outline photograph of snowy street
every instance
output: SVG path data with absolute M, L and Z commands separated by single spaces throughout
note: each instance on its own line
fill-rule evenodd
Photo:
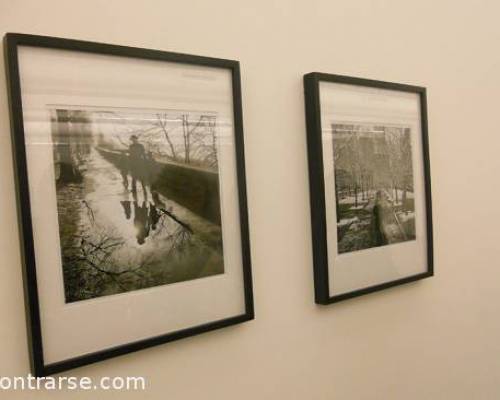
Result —
M 406 126 L 360 123 L 332 123 L 337 229 L 337 242 L 339 254 L 408 241 L 415 239 L 415 214 L 411 138 L 411 129 Z
M 60 240 L 66 303 L 178 282 L 224 273 L 220 211 L 216 124 L 218 115 L 208 112 L 173 110 L 145 110 L 125 108 L 111 109 L 58 107 L 51 110 L 51 127 Z

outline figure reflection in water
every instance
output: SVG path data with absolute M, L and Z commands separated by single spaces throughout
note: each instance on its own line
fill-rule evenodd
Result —
M 157 209 L 154 205 L 150 203 L 149 216 L 149 223 L 150 221 L 151 230 L 155 230 L 158 222 L 160 218 L 160 215 Z
M 131 202 L 129 201 L 120 201 L 121 204 L 124 209 L 126 219 L 129 220 L 131 216 Z
M 122 207 L 125 215 L 126 220 L 130 220 L 132 215 L 132 205 L 134 215 L 133 220 L 133 224 L 135 228 L 137 243 L 140 245 L 144 244 L 151 231 L 155 231 L 158 225 L 158 223 L 161 217 L 161 213 L 157 207 L 152 203 L 147 201 L 146 197 L 141 206 L 135 195 L 134 197 L 134 201 L 126 200 L 128 201 L 119 201 Z
M 150 227 L 148 215 L 149 208 L 146 202 L 147 201 L 143 201 L 142 206 L 139 206 L 138 202 L 134 200 L 134 225 L 136 229 L 137 235 L 136 234 L 138 244 L 144 244 L 145 240 L 149 235 Z

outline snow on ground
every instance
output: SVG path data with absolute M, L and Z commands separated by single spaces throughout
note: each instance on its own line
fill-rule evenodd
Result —
M 337 224 L 337 226 L 343 226 L 359 221 L 359 218 L 357 217 L 352 217 L 354 218 L 341 219 Z
M 401 223 L 404 223 L 410 220 L 414 220 L 415 218 L 415 213 L 413 212 L 400 212 L 396 214 L 398 218 Z
M 369 198 L 373 198 L 375 195 L 375 190 L 371 190 L 364 193 L 367 194 L 368 199 L 362 200 L 362 194 L 360 191 L 358 194 L 358 204 L 361 203 L 367 203 Z M 356 202 L 355 196 L 344 196 L 346 197 L 341 197 L 339 200 L 339 204 L 355 204 Z
M 388 195 L 390 200 L 393 200 L 395 192 L 394 188 L 390 190 L 386 190 L 387 195 Z M 403 190 L 397 189 L 398 197 L 399 202 L 396 204 L 400 204 L 400 202 L 403 197 Z M 410 191 L 407 191 L 406 194 L 407 199 L 413 199 L 414 197 L 414 193 Z
M 339 200 L 339 204 L 351 204 L 355 203 L 355 197 L 353 196 L 348 196 L 344 197 Z M 358 199 L 359 201 L 359 198 Z

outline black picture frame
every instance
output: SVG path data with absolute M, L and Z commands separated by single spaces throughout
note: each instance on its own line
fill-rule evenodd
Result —
M 315 302 L 322 305 L 326 305 L 382 290 L 407 283 L 434 276 L 432 213 L 431 184 L 428 135 L 426 88 L 417 86 L 325 73 L 313 72 L 304 75 L 303 79 L 304 87 L 305 108 L 307 135 L 307 146 L 309 177 L 311 222 L 312 234 L 313 262 Z M 324 169 L 323 157 L 320 94 L 320 82 L 328 82 L 414 93 L 418 94 L 420 101 L 420 111 L 422 150 L 423 157 L 422 162 L 425 187 L 426 230 L 427 238 L 427 268 L 425 272 L 343 293 L 336 295 L 330 295 L 329 279 L 326 216 L 325 189 L 323 173 Z
M 36 376 L 46 376 L 165 343 L 240 323 L 254 319 L 254 314 L 247 204 L 241 90 L 240 66 L 238 61 L 183 54 L 163 51 L 44 36 L 14 33 L 7 33 L 4 38 L 4 52 L 5 56 L 16 184 L 24 285 L 27 327 L 30 353 L 31 371 Z M 79 52 L 161 61 L 227 69 L 232 73 L 232 87 L 237 186 L 240 221 L 242 263 L 243 271 L 244 313 L 231 317 L 157 336 L 50 364 L 44 362 L 38 288 L 28 175 L 21 92 L 20 71 L 18 60 L 18 50 L 19 46 L 68 50 Z

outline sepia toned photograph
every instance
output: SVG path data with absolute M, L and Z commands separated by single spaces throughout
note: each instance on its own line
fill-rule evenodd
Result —
M 168 110 L 154 111 L 129 109 L 73 108 L 58 106 L 51 110 L 51 125 L 62 263 L 66 302 L 72 302 L 215 275 L 224 273 L 220 213 L 217 149 L 217 114 L 206 112 Z
M 411 141 L 411 131 L 410 127 L 377 124 L 335 123 L 332 125 L 337 227 L 337 241 L 339 254 L 408 241 L 415 239 L 415 215 Z

